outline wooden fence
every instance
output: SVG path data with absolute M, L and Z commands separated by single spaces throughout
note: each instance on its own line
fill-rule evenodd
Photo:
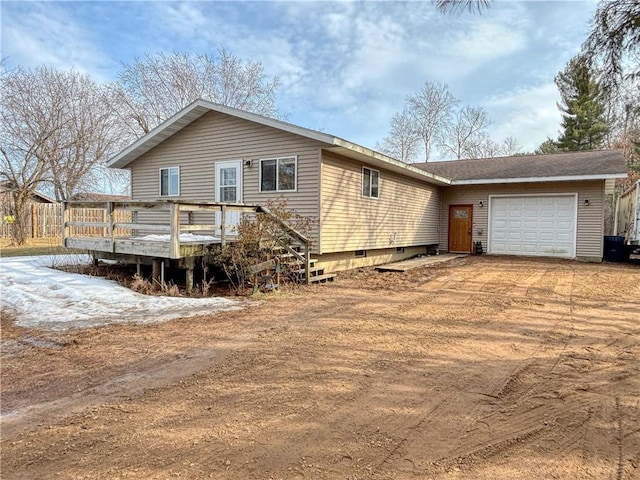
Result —
M 62 210 L 60 204 L 33 203 L 28 208 L 27 213 L 28 217 L 27 221 L 28 233 L 28 238 L 47 238 L 60 237 L 62 233 Z M 12 238 L 12 234 L 14 226 L 13 221 L 14 217 L 7 210 L 3 208 L 2 223 L 0 227 L 0 238 Z
M 29 229 L 28 238 L 61 238 L 63 233 L 62 212 L 62 204 L 41 204 L 33 203 L 28 210 L 28 220 L 27 224 Z M 107 221 L 105 208 L 76 208 L 70 214 L 69 221 L 98 223 Z M 6 213 L 3 208 L 2 221 L 0 228 L 0 238 L 12 238 L 12 231 L 13 227 L 11 215 Z M 72 232 L 74 234 L 97 235 L 103 235 L 103 228 L 97 227 L 89 228 L 85 227 Z M 113 220 L 120 222 L 131 222 L 131 216 L 130 212 L 119 211 L 114 213 L 119 217 Z M 128 233 L 123 230 L 122 232 L 115 232 L 116 235 Z

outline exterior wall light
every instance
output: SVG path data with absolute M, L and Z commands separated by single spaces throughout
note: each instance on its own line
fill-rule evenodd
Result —
M 590 204 L 590 203 L 589 199 L 585 199 L 584 201 L 584 205 L 587 206 L 591 205 Z
M 484 205 L 484 204 L 482 200 L 481 199 L 478 203 L 478 205 L 481 209 Z

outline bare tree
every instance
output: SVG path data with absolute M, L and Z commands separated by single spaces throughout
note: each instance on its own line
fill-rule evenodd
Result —
M 522 148 L 518 141 L 515 137 L 509 136 L 502 141 L 501 148 L 501 156 L 511 156 L 523 154 Z
M 419 149 L 420 136 L 414 127 L 413 120 L 408 110 L 406 108 L 399 112 L 393 115 L 391 122 L 391 129 L 388 136 L 382 142 L 378 144 L 376 148 L 382 152 L 392 157 L 408 163 L 414 161 L 418 153 Z
M 472 158 L 474 150 L 478 145 L 484 141 L 483 135 L 490 124 L 486 111 L 481 107 L 476 107 L 466 106 L 457 112 L 455 119 L 447 128 L 439 144 L 440 149 L 445 156 L 450 155 L 457 159 L 468 158 Z
M 278 117 L 278 112 L 275 106 L 275 93 L 279 85 L 278 77 L 267 78 L 262 63 L 254 61 L 243 61 L 221 47 L 216 57 L 206 54 L 195 55 L 186 53 L 148 55 L 130 65 L 126 65 L 117 82 L 111 86 L 114 109 L 131 135 L 138 136 L 147 133 L 153 128 L 198 98 L 271 117 Z
M 452 114 L 453 109 L 459 101 L 449 92 L 447 84 L 442 83 L 426 82 L 424 86 L 415 94 L 407 97 L 407 108 L 413 120 L 414 127 L 417 131 L 423 143 L 425 159 L 425 161 L 429 161 L 431 150 L 433 143 L 437 142 L 440 136 L 449 124 Z
M 490 158 L 497 157 L 502 155 L 502 149 L 500 144 L 492 139 L 490 137 L 486 132 L 482 132 L 470 147 L 468 152 L 469 156 L 468 158 L 473 158 L 477 159 L 482 158 Z
M 488 9 L 490 5 L 490 0 L 434 0 L 437 8 L 442 13 L 454 13 L 466 10 L 472 13 L 477 13 L 481 14 L 484 10 Z
M 14 241 L 22 245 L 26 240 L 28 232 L 27 217 L 27 207 L 34 191 L 52 191 L 57 200 L 66 200 L 81 189 L 100 189 L 101 178 L 96 175 L 96 170 L 106 159 L 110 148 L 117 137 L 114 125 L 103 90 L 87 76 L 73 71 L 64 72 L 47 67 L 41 67 L 34 70 L 17 69 L 10 71 L 3 70 L 1 76 L 3 96 L 0 105 L 0 176 L 10 181 L 13 188 L 12 201 L 15 219 Z
M 104 177 L 104 171 L 100 168 L 106 161 L 118 141 L 118 127 L 110 109 L 105 89 L 97 84 L 87 76 L 71 71 L 59 75 L 57 89 L 64 94 L 66 100 L 63 104 L 63 127 L 60 132 L 60 141 L 57 150 L 51 152 L 48 161 L 52 185 L 57 201 L 67 200 L 80 191 L 100 190 Z
M 26 241 L 29 230 L 27 209 L 32 196 L 48 178 L 50 152 L 57 148 L 59 132 L 63 126 L 62 109 L 63 97 L 53 88 L 49 88 L 56 73 L 51 70 L 44 68 L 34 72 L 17 69 L 11 71 L 1 70 L 0 77 L 2 94 L 0 98 L 0 177 L 9 181 L 12 187 L 10 208 L 14 218 L 12 233 L 14 242 L 22 246 Z

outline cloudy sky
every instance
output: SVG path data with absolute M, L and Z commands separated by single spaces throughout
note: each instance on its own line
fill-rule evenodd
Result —
M 484 15 L 444 15 L 437 13 L 431 2 L 364 2 L 194 1 L 182 2 L 160 1 L 82 1 L 52 2 L 1 0 L 1 54 L 8 66 L 73 68 L 90 74 L 98 81 L 114 80 L 123 66 L 148 53 L 184 51 L 196 53 L 215 52 L 222 46 L 241 58 L 261 61 L 268 75 L 279 75 L 281 82 L 276 104 L 292 123 L 320 130 L 372 148 L 387 134 L 392 114 L 401 109 L 407 95 L 417 91 L 427 81 L 445 82 L 461 103 L 486 108 L 492 122 L 490 133 L 496 142 L 513 135 L 524 150 L 533 150 L 548 136 L 557 137 L 560 117 L 556 105 L 558 95 L 553 78 L 579 50 L 596 7 L 596 1 L 496 1 Z

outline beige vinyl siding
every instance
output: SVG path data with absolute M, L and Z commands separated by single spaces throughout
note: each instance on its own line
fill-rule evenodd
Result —
M 323 269 L 325 273 L 342 271 L 390 263 L 408 259 L 420 255 L 424 255 L 428 253 L 425 246 L 404 247 L 401 252 L 396 248 L 391 248 L 371 250 L 367 251 L 367 256 L 363 257 L 354 257 L 354 251 L 330 253 L 318 256 L 316 266 Z
M 215 201 L 215 165 L 216 161 L 243 160 L 242 187 L 244 203 L 265 205 L 269 200 L 277 200 L 284 195 L 288 200 L 288 207 L 303 215 L 318 218 L 320 143 L 273 128 L 217 112 L 210 112 L 187 126 L 130 164 L 132 181 L 132 199 L 159 199 L 159 168 L 164 167 L 180 166 L 180 196 L 165 198 L 200 201 Z M 297 191 L 284 193 L 259 191 L 259 179 L 260 159 L 286 157 L 297 156 Z M 245 160 L 252 160 L 252 166 L 244 166 Z M 317 245 L 317 230 L 312 235 Z
M 321 253 L 388 248 L 392 247 L 426 245 L 438 243 L 439 192 L 438 187 L 380 169 L 379 186 L 379 198 L 366 198 L 362 196 L 362 170 L 363 164 L 323 150 L 322 163 L 321 208 Z
M 553 182 L 526 184 L 500 184 L 459 186 L 444 188 L 441 212 L 441 229 L 440 244 L 442 249 L 448 249 L 448 221 L 449 205 L 456 204 L 473 204 L 473 242 L 481 241 L 486 252 L 487 244 L 489 195 L 556 194 L 569 193 L 578 194 L 576 256 L 586 258 L 601 258 L 603 250 L 603 240 L 604 182 L 599 180 L 594 181 L 566 182 Z M 584 205 L 584 199 L 589 199 L 589 206 Z M 480 200 L 484 203 L 484 207 L 479 207 Z

